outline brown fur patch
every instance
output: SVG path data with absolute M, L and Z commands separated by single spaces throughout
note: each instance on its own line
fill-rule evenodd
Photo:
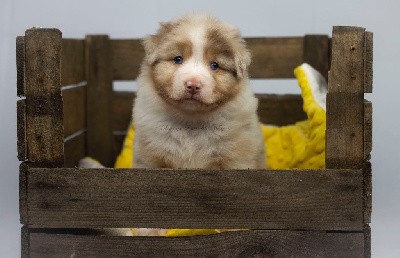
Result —
M 223 30 L 213 28 L 208 30 L 206 34 L 206 41 L 204 55 L 204 59 L 207 66 L 209 66 L 212 62 L 216 62 L 219 64 L 219 68 L 211 73 L 216 84 L 214 91 L 218 98 L 218 102 L 223 103 L 227 102 L 239 93 L 241 87 L 240 80 L 237 76 L 237 71 L 235 63 L 235 56 L 231 40 L 232 40 L 225 35 Z

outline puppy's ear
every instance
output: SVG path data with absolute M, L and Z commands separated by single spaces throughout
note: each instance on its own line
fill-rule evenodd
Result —
M 250 66 L 251 60 L 251 54 L 249 50 L 247 48 L 244 41 L 240 45 L 236 50 L 235 61 L 237 71 L 237 75 L 239 78 L 243 78 L 246 74 L 247 75 L 249 64 Z
M 142 43 L 143 46 L 145 51 L 145 61 L 150 65 L 152 65 L 156 62 L 157 58 L 156 52 L 157 48 L 157 36 L 155 35 L 150 35 L 145 38 Z
M 172 23 L 168 22 L 162 22 L 161 24 L 160 22 L 160 27 L 158 30 L 156 35 L 151 35 L 145 38 L 142 44 L 143 44 L 145 51 L 146 56 L 145 58 L 146 62 L 150 65 L 154 64 L 157 60 L 157 51 L 159 47 L 160 41 L 161 43 L 161 38 L 163 38 L 172 30 L 174 26 Z

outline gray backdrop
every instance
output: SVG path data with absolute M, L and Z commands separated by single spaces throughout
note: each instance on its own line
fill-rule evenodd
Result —
M 131 38 L 144 36 L 155 31 L 159 21 L 165 21 L 191 11 L 199 11 L 213 14 L 239 27 L 244 36 L 269 36 L 302 35 L 306 33 L 314 33 L 331 34 L 332 25 L 356 25 L 365 27 L 374 33 L 374 93 L 368 97 L 374 104 L 374 137 L 372 158 L 373 170 L 373 197 L 372 252 L 374 257 L 394 257 L 399 255 L 400 247 L 398 214 L 400 210 L 398 205 L 400 194 L 398 190 L 400 174 L 396 169 L 400 157 L 399 138 L 400 125 L 399 118 L 399 84 L 397 79 L 400 56 L 400 37 L 398 31 L 400 23 L 400 1 L 391 0 L 387 1 L 351 1 L 347 0 L 325 1 L 310 0 L 296 1 L 250 1 L 208 0 L 198 1 L 160 0 L 138 1 L 129 0 L 109 1 L 104 0 L 68 1 L 33 0 L 29 1 L 17 0 L 0 0 L 0 73 L 0 121 L 1 125 L 0 142 L 0 257 L 18 257 L 20 249 L 18 203 L 18 162 L 16 156 L 16 94 L 15 37 L 24 33 L 25 29 L 34 26 L 60 28 L 64 37 L 83 37 L 87 33 L 105 33 L 113 37 Z M 299 92 L 294 81 L 275 81 L 265 83 L 258 81 L 253 83 L 254 90 L 273 92 Z M 134 87 L 132 83 L 121 83 L 116 86 L 126 88 Z

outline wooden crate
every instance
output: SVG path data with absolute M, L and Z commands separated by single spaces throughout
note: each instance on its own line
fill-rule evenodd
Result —
M 252 78 L 293 78 L 293 68 L 304 62 L 308 62 L 328 78 L 327 115 L 326 170 L 228 170 L 96 169 L 76 169 L 77 161 L 88 154 L 110 167 L 119 150 L 130 119 L 134 93 L 113 91 L 112 82 L 118 80 L 135 80 L 144 54 L 139 39 L 114 40 L 105 35 L 88 36 L 84 39 L 64 39 L 58 29 L 31 29 L 16 40 L 17 60 L 18 121 L 18 157 L 20 161 L 20 216 L 22 227 L 22 257 L 57 257 L 178 256 L 221 256 L 226 257 L 269 256 L 370 257 L 371 176 L 371 103 L 364 100 L 364 92 L 372 92 L 372 34 L 359 27 L 334 27 L 332 39 L 322 35 L 309 35 L 302 37 L 268 38 L 246 38 L 253 55 L 253 62 L 250 71 Z M 214 235 L 170 238 L 160 237 L 130 237 L 97 235 L 86 229 L 104 227 L 223 228 L 245 228 L 254 230 L 230 232 Z M 260 99 L 259 113 L 261 121 L 282 125 L 305 119 L 299 95 L 257 95 Z

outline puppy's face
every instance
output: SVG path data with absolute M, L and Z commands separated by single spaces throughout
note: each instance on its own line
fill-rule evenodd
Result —
M 147 38 L 144 43 L 146 54 L 145 64 L 150 70 L 150 76 L 156 91 L 166 102 L 186 111 L 207 111 L 212 110 L 227 102 L 239 93 L 242 87 L 246 87 L 242 80 L 247 79 L 247 68 L 250 62 L 250 55 L 237 29 L 212 17 L 201 15 L 191 15 L 176 21 L 162 24 L 157 34 Z

